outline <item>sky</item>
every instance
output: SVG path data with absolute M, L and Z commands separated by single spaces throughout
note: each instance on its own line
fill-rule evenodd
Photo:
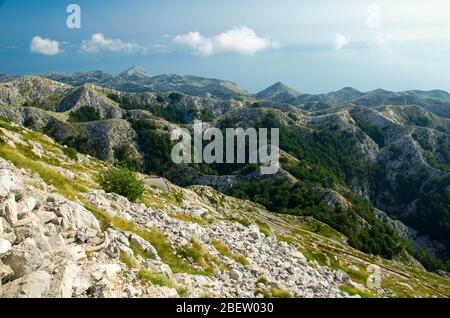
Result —
M 74 0 L 70 1 L 58 0 L 0 0 L 0 72 L 14 75 L 37 74 L 53 71 L 78 71 L 99 70 L 116 74 L 134 65 L 142 67 L 152 75 L 174 73 L 232 80 L 251 92 L 257 92 L 279 81 L 304 93 L 323 93 L 349 86 L 365 91 L 380 88 L 398 91 L 413 89 L 442 89 L 450 92 L 450 1 L 446 0 L 370 0 L 213 0 Z

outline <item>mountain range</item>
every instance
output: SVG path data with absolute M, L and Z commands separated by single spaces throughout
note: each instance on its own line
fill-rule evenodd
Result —
M 366 93 L 350 88 L 319 95 L 304 94 L 278 83 L 254 95 L 241 89 L 233 82 L 189 76 L 168 75 L 150 76 L 142 69 L 134 67 L 116 76 L 101 72 L 69 73 L 49 73 L 42 76 L 0 77 L 0 114 L 5 120 L 47 135 L 59 143 L 112 165 L 163 177 L 180 187 L 200 186 L 242 200 L 282 218 L 270 226 L 282 231 L 276 237 L 297 237 L 285 222 L 291 218 L 306 218 L 327 226 L 315 225 L 306 232 L 326 236 L 329 229 L 341 238 L 345 248 L 388 262 L 405 262 L 418 269 L 417 259 L 429 271 L 438 273 L 444 278 L 448 269 L 450 221 L 450 95 L 442 91 L 411 91 L 395 93 L 379 89 Z M 255 166 L 243 164 L 229 165 L 174 165 L 170 158 L 171 148 L 170 131 L 178 127 L 191 129 L 195 119 L 201 119 L 211 127 L 263 127 L 280 129 L 281 169 L 275 176 L 263 177 Z M 321 251 L 326 257 L 319 262 L 324 266 L 335 266 L 335 257 Z M 212 197 L 218 210 L 222 204 Z M 14 134 L 9 133 L 9 139 L 14 140 Z
M 151 77 L 144 69 L 137 67 L 132 67 L 116 76 L 101 71 L 72 73 L 48 73 L 41 75 L 43 77 L 74 86 L 80 86 L 87 83 L 99 85 L 108 88 L 129 92 L 154 92 L 158 93 L 179 92 L 187 95 L 203 97 L 211 96 L 224 100 L 251 101 L 266 101 L 293 105 L 305 110 L 320 110 L 352 104 L 371 107 L 387 105 L 418 105 L 439 116 L 450 118 L 450 93 L 441 90 L 425 91 L 415 90 L 400 92 L 393 92 L 380 89 L 368 92 L 362 92 L 350 87 L 325 94 L 303 94 L 279 82 L 255 94 L 242 89 L 234 82 L 193 76 L 182 76 L 174 74 L 165 74 Z M 13 78 L 2 75 L 0 81 Z

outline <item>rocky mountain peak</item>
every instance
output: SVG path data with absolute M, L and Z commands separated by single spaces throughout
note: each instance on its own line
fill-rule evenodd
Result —
M 149 79 L 150 75 L 143 68 L 136 66 L 132 66 L 132 67 L 123 72 L 118 75 L 121 79 L 138 81 L 141 80 Z
M 287 103 L 291 102 L 303 94 L 287 86 L 281 82 L 278 82 L 255 95 L 257 99 L 264 99 L 279 102 Z

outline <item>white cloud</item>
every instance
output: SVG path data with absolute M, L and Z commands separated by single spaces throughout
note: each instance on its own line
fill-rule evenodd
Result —
M 61 52 L 60 45 L 61 44 L 57 41 L 52 40 L 38 36 L 34 36 L 30 44 L 30 51 L 34 53 L 52 56 L 57 55 Z
M 348 40 L 344 35 L 340 34 L 336 34 L 334 42 L 334 46 L 337 51 L 341 50 L 341 49 L 350 42 Z
M 83 53 L 97 53 L 101 51 L 119 52 L 134 53 L 147 53 L 147 48 L 142 46 L 139 44 L 131 42 L 124 42 L 120 39 L 112 39 L 106 38 L 102 33 L 96 33 L 91 36 L 91 39 L 87 40 L 83 40 L 81 46 L 80 51 Z
M 242 54 L 252 55 L 260 51 L 272 48 L 276 48 L 280 45 L 267 37 L 259 37 L 255 32 L 255 31 L 245 26 L 238 27 L 235 27 L 216 36 L 208 38 L 197 32 L 191 32 L 187 34 L 175 36 L 175 43 L 186 45 L 193 49 L 195 53 L 204 56 L 208 56 L 222 52 L 232 52 Z

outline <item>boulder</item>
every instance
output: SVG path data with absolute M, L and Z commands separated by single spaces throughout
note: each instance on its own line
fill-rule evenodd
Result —
M 0 197 L 7 197 L 11 191 L 14 185 L 14 180 L 11 171 L 5 169 L 1 169 L 0 172 Z
M 100 226 L 98 220 L 90 212 L 80 205 L 75 203 L 68 202 L 64 202 L 58 206 L 54 210 L 55 214 L 62 218 L 62 225 L 65 230 L 93 229 L 99 232 L 100 230 Z
M 44 271 L 37 271 L 18 279 L 13 281 L 5 285 L 0 288 L 0 298 L 41 298 L 46 297 L 46 294 L 50 288 L 51 280 L 51 276 L 48 272 Z
M 148 259 L 146 265 L 147 270 L 153 273 L 153 274 L 157 274 L 164 275 L 173 280 L 175 279 L 175 277 L 171 269 L 168 265 L 156 260 Z
M 35 198 L 31 196 L 25 196 L 17 205 L 17 213 L 20 215 L 25 215 L 32 212 L 36 206 L 37 202 L 36 198 Z
M 17 204 L 15 200 L 15 195 L 11 194 L 10 194 L 7 200 L 4 202 L 5 206 L 5 216 L 10 225 L 13 226 L 18 222 L 17 213 Z
M 11 232 L 11 228 L 7 221 L 2 217 L 0 217 L 0 235 L 4 233 L 6 233 Z
M 22 277 L 31 273 L 39 268 L 43 265 L 44 261 L 44 256 L 38 247 L 37 243 L 31 238 L 26 238 L 23 242 L 16 246 L 14 248 L 8 256 L 4 258 L 3 262 L 11 267 L 14 272 L 14 279 Z
M 43 224 L 46 224 L 52 221 L 58 217 L 55 213 L 51 212 L 44 211 L 40 211 L 36 213 L 37 216 Z
M 135 234 L 131 234 L 130 238 L 130 242 L 137 245 L 139 249 L 143 251 L 150 259 L 156 260 L 160 260 L 160 259 L 156 250 L 151 244 L 139 236 Z
M 5 239 L 0 239 L 0 258 L 2 258 L 6 256 L 11 253 L 12 247 L 11 242 Z
M 75 286 L 80 283 L 78 281 L 80 277 L 81 270 L 76 264 L 70 263 L 65 266 L 65 267 L 60 269 L 60 275 L 53 279 L 52 284 L 52 289 L 49 296 L 53 298 L 71 298 L 73 295 Z
M 229 274 L 230 279 L 235 281 L 239 282 L 241 281 L 243 276 L 242 273 L 235 269 L 232 269 Z
M 1 283 L 11 278 L 14 274 L 13 270 L 8 266 L 0 262 L 0 285 L 1 287 Z

